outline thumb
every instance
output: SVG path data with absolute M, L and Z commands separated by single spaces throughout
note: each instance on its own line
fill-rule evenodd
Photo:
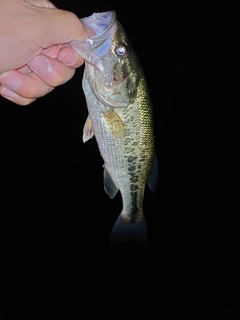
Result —
M 56 6 L 49 1 L 47 0 L 24 0 L 25 2 L 30 4 L 34 6 L 41 7 L 49 8 L 53 8 Z
M 86 38 L 88 35 L 86 28 L 77 15 L 72 12 L 56 8 L 51 2 L 47 1 L 28 0 L 31 4 L 35 4 L 40 13 L 38 16 L 41 21 L 38 25 L 42 27 L 39 30 L 41 37 L 42 44 L 46 48 L 53 45 L 62 44 L 75 40 Z M 42 4 L 41 7 L 36 5 L 36 4 Z M 46 6 L 42 6 L 43 4 Z

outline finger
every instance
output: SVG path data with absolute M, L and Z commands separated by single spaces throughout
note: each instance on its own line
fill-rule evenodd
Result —
M 75 69 L 70 68 L 65 65 L 54 59 L 52 59 L 44 55 L 41 54 L 35 57 L 27 64 L 30 69 L 44 81 L 47 85 L 55 87 L 61 85 L 66 82 L 72 78 L 75 72 Z
M 37 98 L 42 96 L 48 93 L 53 90 L 54 86 L 51 86 L 45 83 L 42 79 L 32 72 L 25 74 L 16 70 L 13 70 L 1 76 L 0 81 L 1 85 L 6 88 L 16 93 L 16 94 L 26 98 Z
M 46 49 L 43 49 L 41 53 L 42 54 L 51 58 L 56 59 L 60 62 L 72 68 L 77 68 L 81 66 L 84 62 L 84 60 L 74 48 L 68 44 L 64 44 L 62 45 L 55 45 L 50 47 Z
M 43 47 L 46 48 L 55 44 L 59 44 L 68 43 L 73 40 L 83 39 L 88 37 L 88 32 L 85 26 L 78 17 L 77 15 L 72 12 L 63 10 L 55 9 L 54 8 L 51 10 L 44 11 L 45 15 L 39 15 L 41 18 L 41 25 L 45 27 L 40 30 L 42 33 L 42 39 L 44 39 L 44 43 Z M 56 29 L 58 31 L 56 34 Z M 38 10 L 42 11 L 43 9 Z M 52 26 L 56 26 L 53 28 Z
M 31 98 L 33 99 L 26 98 L 18 95 L 14 92 L 0 85 L 0 95 L 8 100 L 12 101 L 13 102 L 16 104 L 20 105 L 25 106 L 30 104 L 36 100 L 36 98 Z
M 73 48 L 68 45 L 68 46 L 63 47 L 59 52 L 58 55 L 58 60 L 66 65 L 71 68 L 77 68 L 81 66 L 84 62 L 84 60 Z
M 42 54 L 49 57 L 53 59 L 56 59 L 58 56 L 58 54 L 61 48 L 60 47 L 62 46 L 54 45 L 52 46 L 42 50 L 41 54 Z
M 25 2 L 27 2 L 35 6 L 47 8 L 55 8 L 55 7 L 50 1 L 46 0 L 25 0 Z

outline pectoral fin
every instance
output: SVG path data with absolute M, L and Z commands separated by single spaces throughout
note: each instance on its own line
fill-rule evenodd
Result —
M 115 185 L 109 173 L 105 167 L 104 169 L 104 189 L 109 196 L 110 198 L 114 198 L 118 191 L 118 189 Z
M 90 139 L 94 136 L 93 128 L 92 127 L 92 123 L 90 118 L 89 115 L 85 123 L 83 130 L 83 141 L 84 143 Z
M 148 177 L 147 183 L 151 191 L 154 193 L 156 187 L 158 182 L 158 162 L 156 153 L 155 151 L 154 156 L 151 172 L 149 178 Z
M 123 136 L 125 132 L 125 128 L 124 124 L 118 114 L 112 109 L 103 115 L 107 123 L 109 130 L 113 135 L 115 137 L 121 137 Z

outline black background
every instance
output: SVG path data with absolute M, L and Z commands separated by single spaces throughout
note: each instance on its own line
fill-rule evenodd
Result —
M 24 232 L 28 235 L 26 241 L 33 236 L 36 243 L 38 238 L 44 238 L 52 243 L 52 236 L 68 245 L 86 248 L 86 245 L 100 248 L 106 250 L 113 250 L 108 244 L 108 237 L 115 220 L 121 211 L 121 198 L 119 193 L 113 201 L 108 196 L 103 189 L 103 162 L 94 138 L 84 144 L 82 140 L 83 127 L 87 117 L 87 110 L 82 88 L 82 78 L 84 67 L 82 65 L 68 83 L 58 87 L 52 92 L 26 107 L 19 106 L 1 98 L 1 123 L 2 133 L 1 137 L 3 178 L 3 198 L 6 204 L 6 216 L 12 215 L 11 227 L 18 233 L 23 242 Z M 152 29 L 144 20 L 144 15 L 141 9 L 137 17 L 133 9 L 126 11 L 122 5 L 115 5 L 111 2 L 82 2 L 82 6 L 72 1 L 55 1 L 54 4 L 63 9 L 71 10 L 81 18 L 98 11 L 117 10 L 118 18 L 129 32 L 130 37 L 142 63 L 149 83 L 149 88 L 153 102 L 156 121 L 156 143 L 161 167 L 166 165 L 168 161 L 168 155 L 165 159 L 161 157 L 161 149 L 164 145 L 164 139 L 169 139 L 168 134 L 163 132 L 163 127 L 170 131 L 170 126 L 175 112 L 161 102 L 162 96 L 155 93 L 161 88 L 161 75 L 156 74 L 156 67 L 151 60 L 157 58 L 148 47 L 146 39 L 147 31 Z M 145 206 L 149 214 L 149 244 L 159 241 L 160 232 L 151 231 L 151 219 L 159 219 L 160 215 L 159 201 L 162 193 L 165 188 L 160 182 L 155 197 L 147 190 Z M 160 168 L 160 181 L 167 174 Z M 156 87 L 155 80 L 159 83 Z
M 84 289 L 86 300 L 93 298 L 91 288 L 95 293 L 94 298 L 104 288 L 115 293 L 114 302 L 119 298 L 115 287 L 123 289 L 127 300 L 136 299 L 137 292 L 143 300 L 153 299 L 150 306 L 167 305 L 173 312 L 179 304 L 182 310 L 194 310 L 193 306 L 198 305 L 197 312 L 219 303 L 213 299 L 215 291 L 221 291 L 227 277 L 230 284 L 237 268 L 236 254 L 239 240 L 236 205 L 238 180 L 237 176 L 239 87 L 239 73 L 235 10 L 219 7 L 212 9 L 208 6 L 169 6 L 149 4 L 128 7 L 128 2 L 66 1 L 52 1 L 57 7 L 75 12 L 81 18 L 98 11 L 116 10 L 119 19 L 127 31 L 145 71 L 154 108 L 156 148 L 159 162 L 159 183 L 154 195 L 147 189 L 144 203 L 149 231 L 149 243 L 146 249 L 130 243 L 119 247 L 109 247 L 108 238 L 113 224 L 121 210 L 121 199 L 119 194 L 112 201 L 103 190 L 102 161 L 94 138 L 83 145 L 82 130 L 88 114 L 81 85 L 84 66 L 80 67 L 71 80 L 27 107 L 20 107 L 0 97 L 1 141 L 1 175 L 2 195 L 1 212 L 4 255 L 6 266 L 15 273 L 14 263 L 24 265 L 30 261 L 29 274 L 38 273 L 37 285 L 51 278 L 53 291 L 66 285 L 76 283 L 79 292 L 86 275 L 91 284 Z M 156 296 L 151 293 L 153 287 L 161 293 Z M 78 291 L 72 302 L 78 304 Z

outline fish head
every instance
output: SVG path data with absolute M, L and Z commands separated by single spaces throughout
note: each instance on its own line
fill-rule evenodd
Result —
M 89 38 L 82 40 L 76 40 L 71 42 L 71 46 L 85 59 L 85 74 L 92 91 L 101 102 L 107 105 L 118 107 L 127 107 L 136 100 L 137 88 L 140 72 L 140 66 L 133 50 L 126 32 L 120 23 L 116 18 L 116 11 L 108 11 L 110 12 L 95 13 L 89 17 L 81 19 L 89 32 Z

